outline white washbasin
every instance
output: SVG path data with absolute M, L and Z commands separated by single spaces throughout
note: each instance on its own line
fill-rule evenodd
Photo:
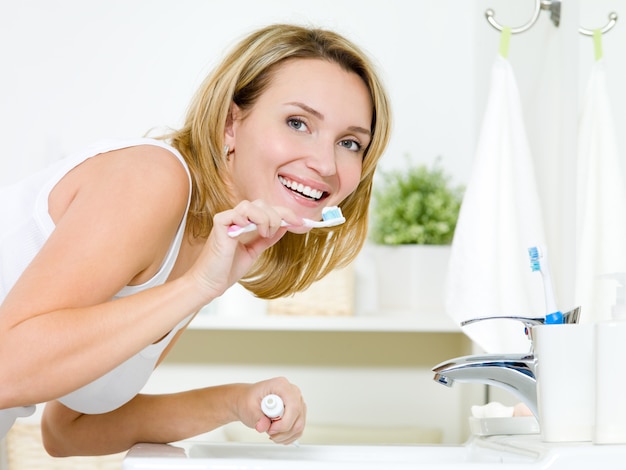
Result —
M 493 436 L 474 438 L 461 446 L 431 445 L 303 445 L 299 447 L 268 444 L 213 443 L 185 442 L 174 445 L 138 444 L 129 451 L 123 462 L 123 470 L 319 470 L 400 470 L 422 468 L 441 470 L 467 468 L 474 470 L 517 469 L 586 470 L 590 468 L 615 469 L 626 469 L 626 445 L 612 446 L 596 446 L 589 444 L 546 444 L 540 441 L 539 436 Z
M 459 465 L 468 464 L 474 469 L 485 468 L 503 468 L 503 464 L 510 463 L 518 469 L 520 464 L 534 464 L 537 460 L 537 456 L 477 447 L 472 445 L 456 446 L 434 445 L 319 445 L 281 446 L 270 444 L 204 443 L 188 443 L 177 446 L 168 446 L 149 444 L 138 444 L 130 450 L 124 461 L 123 470 L 189 469 L 200 470 L 318 470 L 350 470 L 413 469 L 417 468 L 458 469 Z

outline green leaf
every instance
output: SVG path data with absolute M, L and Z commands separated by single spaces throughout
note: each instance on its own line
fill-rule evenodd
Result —
M 390 245 L 407 244 L 421 244 L 444 245 L 452 242 L 464 191 L 463 186 L 452 186 L 449 177 L 440 165 L 440 160 L 438 157 L 432 166 L 408 164 L 405 169 L 388 171 L 381 174 L 382 178 L 374 183 L 372 207 L 372 225 L 370 237 L 375 243 Z

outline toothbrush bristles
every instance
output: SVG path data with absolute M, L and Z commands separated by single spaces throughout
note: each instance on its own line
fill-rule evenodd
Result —
M 343 218 L 343 215 L 341 209 L 337 206 L 331 206 L 324 208 L 322 211 L 322 219 L 325 221 Z
M 528 252 L 530 260 L 530 265 L 531 269 L 533 272 L 542 270 L 541 269 L 541 267 L 539 259 L 542 255 L 541 256 L 541 252 L 538 247 L 534 246 L 529 248 L 528 247 Z

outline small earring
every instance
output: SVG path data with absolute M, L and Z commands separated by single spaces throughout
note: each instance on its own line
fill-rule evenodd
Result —
M 223 150 L 223 156 L 224 158 L 228 158 L 229 150 L 230 150 L 229 145 L 224 145 Z

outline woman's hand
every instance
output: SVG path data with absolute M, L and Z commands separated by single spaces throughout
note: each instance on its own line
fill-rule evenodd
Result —
M 256 429 L 259 433 L 266 432 L 274 443 L 287 444 L 292 443 L 301 437 L 305 426 L 306 418 L 306 405 L 298 387 L 292 384 L 286 378 L 281 377 L 247 385 L 244 394 L 238 402 L 238 410 L 239 420 L 249 427 Z M 281 419 L 272 420 L 263 414 L 261 407 L 261 402 L 265 396 L 271 394 L 275 394 L 283 400 L 284 406 L 284 413 Z
M 57 401 L 50 402 L 46 405 L 42 420 L 42 435 L 46 449 L 52 456 L 61 457 L 75 455 L 98 455 L 115 453 L 127 450 L 133 445 L 141 442 L 164 443 L 181 441 L 213 430 L 228 423 L 239 421 L 259 432 L 267 432 L 274 443 L 291 444 L 302 435 L 306 418 L 306 408 L 299 389 L 284 378 L 273 378 L 256 384 L 242 383 L 220 385 L 174 393 L 160 394 L 139 394 L 126 404 L 111 412 L 93 415 L 87 415 L 74 411 Z M 263 414 L 261 407 L 262 399 L 269 394 L 277 394 L 284 402 L 284 413 L 282 419 L 272 421 Z
M 311 230 L 303 225 L 302 219 L 286 208 L 270 206 L 262 201 L 258 200 L 253 202 L 247 201 L 241 201 L 234 209 L 215 214 L 213 221 L 213 229 L 205 244 L 199 257 L 190 272 L 207 294 L 208 302 L 219 296 L 226 290 L 245 275 L 262 252 L 279 241 L 288 230 L 301 233 Z M 245 226 L 252 222 L 257 225 L 257 229 L 234 238 L 228 236 L 228 228 L 232 225 Z M 289 228 L 280 226 L 283 219 L 289 224 Z

